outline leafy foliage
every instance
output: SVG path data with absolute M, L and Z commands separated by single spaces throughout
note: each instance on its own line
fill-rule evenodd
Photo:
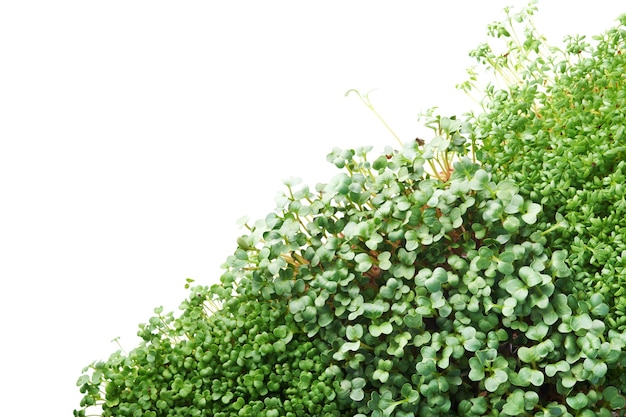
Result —
M 92 364 L 92 375 L 85 374 L 79 381 L 82 392 L 86 393 L 81 406 L 100 404 L 104 416 L 215 416 L 248 415 L 278 416 L 291 415 L 339 415 L 332 382 L 342 375 L 327 370 L 320 361 L 320 353 L 329 349 L 321 340 L 311 340 L 295 328 L 284 304 L 270 301 L 262 303 L 245 296 L 232 299 L 216 312 L 207 311 L 206 306 L 214 295 L 207 287 L 193 286 L 189 298 L 180 306 L 184 313 L 177 319 L 171 314 L 163 315 L 160 308 L 154 311 L 158 314 L 138 331 L 144 342 L 127 356 L 117 352 L 108 361 Z M 84 411 L 78 411 L 76 415 L 85 415 Z M 105 393 L 99 392 L 104 385 Z
M 568 253 L 567 262 L 574 272 L 576 288 L 582 293 L 599 293 L 610 307 L 611 313 L 605 318 L 610 327 L 622 331 L 626 329 L 626 294 L 624 289 L 626 266 L 626 197 L 625 178 L 626 134 L 624 122 L 626 115 L 626 14 L 619 19 L 619 25 L 594 38 L 593 46 L 582 36 L 566 36 L 564 49 L 549 48 L 527 18 L 535 9 L 527 8 L 521 14 L 508 14 L 508 26 L 492 25 L 489 33 L 504 44 L 501 54 L 496 55 L 494 48 L 484 45 L 473 52 L 477 60 L 491 69 L 495 75 L 517 74 L 517 78 L 504 81 L 505 88 L 497 89 L 491 83 L 485 90 L 484 111 L 474 119 L 476 139 L 482 143 L 478 156 L 485 166 L 490 168 L 496 178 L 511 178 L 518 184 L 522 195 L 543 206 L 544 214 L 538 228 L 544 230 L 551 227 L 557 214 L 565 219 L 567 226 L 556 230 L 550 235 L 550 246 L 565 248 Z M 515 31 L 525 33 L 520 39 Z
M 314 190 L 294 179 L 285 180 L 286 191 L 278 196 L 276 210 L 253 224 L 243 223 L 248 232 L 237 239 L 237 247 L 225 264 L 220 283 L 211 287 L 192 286 L 178 317 L 161 310 L 138 330 L 143 342 L 127 354 L 121 351 L 86 368 L 78 383 L 84 396 L 76 416 L 85 416 L 94 407 L 103 416 L 353 416 L 357 417 L 474 416 L 610 416 L 624 412 L 626 343 L 623 284 L 624 230 L 622 92 L 622 48 L 626 34 L 621 25 L 598 38 L 594 48 L 579 37 L 570 37 L 564 50 L 548 47 L 529 21 L 535 9 L 531 6 L 488 27 L 495 44 L 483 44 L 471 55 L 500 78 L 501 86 L 478 87 L 477 71 L 462 88 L 483 94 L 483 112 L 467 121 L 430 114 L 426 123 L 435 134 L 425 145 L 419 139 L 370 159 L 371 148 L 333 149 L 327 160 L 342 171 L 326 183 L 317 184 Z M 373 111 L 368 97 L 356 92 Z

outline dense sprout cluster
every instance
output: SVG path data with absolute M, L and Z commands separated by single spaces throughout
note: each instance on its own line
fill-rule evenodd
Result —
M 556 215 L 564 216 L 567 226 L 550 235 L 550 246 L 568 249 L 567 263 L 573 268 L 576 285 L 582 296 L 590 294 L 589 289 L 602 295 L 612 309 L 606 320 L 611 327 L 622 331 L 626 330 L 626 240 L 626 161 L 626 44 L 626 14 L 619 19 L 619 25 L 594 38 L 593 46 L 580 36 L 567 36 L 564 49 L 549 48 L 533 27 L 527 16 L 533 12 L 531 8 L 518 15 L 509 15 L 509 26 L 493 25 L 491 35 L 503 42 L 505 53 L 498 55 L 486 45 L 474 51 L 474 56 L 498 75 L 517 73 L 517 78 L 504 83 L 508 88 L 497 89 L 491 85 L 487 88 L 483 103 L 484 109 L 474 120 L 476 138 L 481 142 L 480 159 L 496 178 L 511 178 L 518 184 L 522 195 L 543 206 L 544 212 L 538 228 L 548 228 Z M 515 30 L 524 33 L 524 37 L 517 37 Z
M 493 39 L 501 42 L 499 53 L 492 44 L 482 45 L 471 55 L 504 79 L 505 88 L 477 87 L 476 72 L 463 88 L 484 93 L 482 113 L 465 121 L 435 115 L 427 122 L 435 136 L 425 143 L 419 139 L 371 158 L 371 148 L 333 149 L 327 159 L 341 171 L 328 182 L 317 184 L 314 190 L 291 178 L 272 213 L 252 224 L 246 222 L 234 252 L 226 261 L 220 283 L 209 287 L 192 285 L 178 317 L 156 308 L 154 317 L 140 327 L 141 345 L 127 353 L 121 351 L 86 368 L 77 382 L 84 397 L 74 415 L 131 416 L 305 417 L 528 416 L 611 416 L 625 413 L 626 311 L 622 278 L 626 258 L 625 227 L 623 97 L 623 48 L 626 32 L 621 25 L 598 38 L 594 48 L 579 37 L 570 37 L 564 51 L 549 48 L 531 25 L 532 6 L 488 28 Z
M 160 308 L 156 310 L 157 315 L 141 328 L 142 344 L 127 355 L 116 353 L 106 362 L 91 364 L 91 375 L 86 374 L 78 381 L 85 395 L 81 406 L 100 405 L 103 416 L 261 416 L 338 415 L 338 405 L 332 383 L 342 375 L 327 370 L 320 359 L 320 353 L 328 351 L 328 347 L 322 340 L 311 340 L 293 327 L 285 304 L 269 301 L 261 303 L 248 297 L 237 297 L 216 312 L 207 311 L 206 306 L 214 296 L 207 287 L 195 286 L 190 289 L 190 298 L 181 305 L 183 313 L 176 319 L 172 314 L 163 315 Z M 86 415 L 84 409 L 75 415 Z
M 428 159 L 452 159 L 452 148 L 461 149 L 463 125 L 455 120 L 441 119 L 443 135 L 422 148 L 415 142 L 398 151 L 390 150 L 369 163 L 366 150 L 335 150 L 328 158 L 345 171 L 312 192 L 306 186 L 295 190 L 295 181 L 287 182 L 288 192 L 278 197 L 278 209 L 241 236 L 219 285 L 193 288 L 190 299 L 183 303 L 181 318 L 159 315 L 141 328 L 144 344 L 127 356 L 94 365 L 95 372 L 82 378 L 86 406 L 101 399 L 94 387 L 105 386 L 104 415 L 327 416 L 361 416 L 518 415 L 523 412 L 546 416 L 580 409 L 607 410 L 622 406 L 621 386 L 609 377 L 621 374 L 625 336 L 608 330 L 601 319 L 609 309 L 600 296 L 581 301 L 572 294 L 571 272 L 564 261 L 567 253 L 546 247 L 548 231 L 534 230 L 541 206 L 523 198 L 513 180 L 494 181 L 492 175 L 466 157 L 458 158 L 444 180 L 427 173 Z M 210 314 L 204 306 L 218 300 L 223 306 Z M 593 401 L 576 397 L 580 393 L 596 393 Z

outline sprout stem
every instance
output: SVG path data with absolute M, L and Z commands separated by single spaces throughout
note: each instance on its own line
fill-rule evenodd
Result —
M 369 98 L 369 93 L 373 90 L 363 95 L 359 91 L 355 89 L 351 89 L 346 92 L 344 96 L 348 96 L 351 92 L 355 92 L 359 97 L 364 104 L 370 109 L 383 124 L 387 129 L 394 137 L 401 147 L 403 143 L 399 137 L 376 110 L 372 104 Z

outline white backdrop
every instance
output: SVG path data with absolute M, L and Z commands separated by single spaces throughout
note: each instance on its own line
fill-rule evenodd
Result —
M 327 181 L 336 171 L 324 158 L 334 146 L 395 145 L 395 141 L 356 96 L 343 97 L 347 89 L 375 90 L 370 96 L 378 110 L 405 141 L 425 132 L 416 119 L 418 112 L 437 105 L 445 115 L 461 115 L 472 102 L 453 86 L 465 80 L 465 68 L 472 63 L 466 54 L 485 38 L 486 24 L 502 17 L 501 10 L 506 4 L 523 5 L 523 1 L 308 1 L 182 1 L 5 1 L 0 8 L 0 308 L 3 332 L 0 389 L 0 415 L 70 415 L 80 398 L 75 382 L 82 368 L 93 360 L 106 359 L 117 347 L 110 341 L 117 336 L 128 350 L 135 346 L 137 325 L 150 317 L 154 306 L 174 310 L 187 294 L 183 287 L 187 276 L 206 284 L 218 281 L 221 264 L 234 249 L 239 230 L 235 221 L 246 214 L 255 220 L 271 211 L 284 179 L 295 175 L 310 185 Z M 540 2 L 536 26 L 556 44 L 567 34 L 593 34 L 606 30 L 625 9 L 613 0 Z

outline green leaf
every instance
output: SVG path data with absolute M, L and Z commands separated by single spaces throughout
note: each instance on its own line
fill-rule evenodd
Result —
M 500 385 L 508 381 L 508 376 L 505 370 L 499 369 L 494 369 L 493 374 L 485 379 L 484 383 L 486 391 L 494 392 L 498 389 Z
M 374 169 L 379 171 L 384 169 L 387 167 L 388 159 L 385 155 L 381 155 L 373 162 L 372 167 Z
M 521 361 L 528 363 L 533 363 L 538 361 L 541 359 L 539 354 L 538 354 L 535 346 L 527 347 L 523 346 L 518 349 L 517 354 Z
M 307 306 L 302 312 L 302 316 L 305 321 L 309 321 L 309 322 L 317 318 L 317 309 L 313 306 Z
M 498 258 L 497 266 L 497 270 L 505 275 L 509 275 L 514 273 L 515 269 L 513 263 L 515 259 L 513 252 L 503 252 Z
M 561 383 L 565 388 L 571 388 L 576 385 L 577 381 L 578 382 L 576 377 L 572 375 L 571 371 L 569 371 L 565 373 L 559 374 Z
M 483 347 L 483 342 L 475 338 L 473 338 L 466 340 L 463 344 L 463 346 L 466 350 L 470 352 L 474 352 L 478 350 L 482 347 Z
M 277 295 L 282 296 L 286 296 L 290 294 L 292 289 L 292 282 L 287 280 L 277 279 L 274 283 L 274 287 Z
M 365 253 L 360 253 L 355 256 L 355 262 L 357 262 L 356 270 L 359 272 L 366 272 L 370 270 L 373 264 L 371 259 L 369 255 Z
M 487 230 L 482 224 L 478 223 L 472 223 L 471 227 L 474 232 L 475 236 L 475 238 L 480 240 L 484 238 L 487 232 Z
M 407 327 L 411 328 L 412 329 L 419 329 L 423 327 L 423 323 L 422 318 L 419 314 L 415 313 L 409 313 L 403 317 L 403 320 Z
M 383 383 L 386 383 L 390 375 L 388 371 L 379 369 L 377 369 L 373 372 L 372 377 L 372 379 L 377 380 Z
M 609 306 L 604 303 L 604 299 L 602 295 L 598 293 L 591 294 L 591 296 L 589 301 L 592 307 L 590 311 L 593 314 L 599 317 L 603 317 L 609 313 Z
M 401 394 L 404 399 L 406 399 L 407 402 L 412 404 L 417 402 L 420 398 L 419 392 L 413 389 L 413 388 L 410 384 L 406 383 L 402 386 L 401 390 Z
M 544 339 L 549 332 L 550 328 L 547 324 L 540 322 L 535 325 L 529 326 L 525 334 L 528 339 L 536 341 L 540 341 Z
M 353 401 L 357 401 L 358 402 L 363 400 L 365 396 L 363 389 L 359 388 L 353 388 L 351 392 L 350 393 L 350 397 Z
M 506 402 L 503 406 L 502 410 L 506 415 L 513 416 L 518 416 L 524 414 L 524 405 L 525 403 L 523 391 L 519 390 L 516 390 L 508 396 Z
M 572 311 L 568 304 L 567 300 L 567 296 L 563 294 L 557 294 L 552 297 L 551 304 L 558 315 L 563 321 L 570 318 L 572 314 Z
M 594 378 L 598 379 L 604 377 L 608 369 L 607 363 L 601 361 L 589 358 L 586 358 L 583 364 L 583 368 L 587 371 L 591 373 Z
M 367 247 L 371 250 L 376 250 L 381 242 L 383 242 L 383 237 L 377 233 L 373 233 L 370 237 L 365 243 Z
M 528 287 L 533 287 L 539 284 L 543 281 L 541 274 L 530 267 L 526 266 L 522 266 L 518 272 L 520 277 Z
M 483 218 L 487 223 L 491 223 L 500 221 L 503 215 L 503 210 L 502 203 L 498 200 L 491 200 L 487 202 L 486 207 L 483 213 Z
M 626 404 L 626 399 L 622 396 L 617 388 L 613 386 L 610 386 L 603 389 L 602 393 L 604 400 L 609 402 L 611 409 L 616 410 L 623 409 Z
M 486 171 L 482 169 L 478 169 L 474 174 L 474 176 L 469 183 L 469 189 L 476 191 L 480 191 L 485 189 L 490 180 L 490 175 Z
M 539 370 L 534 369 L 533 371 L 532 369 L 529 376 L 529 380 L 532 385 L 539 387 L 543 385 L 544 383 L 544 373 Z
M 507 205 L 504 208 L 504 212 L 508 214 L 515 214 L 519 213 L 521 205 L 522 206 L 524 202 L 524 201 L 522 196 L 516 194 L 516 195 L 511 196 L 510 200 L 509 200 Z M 511 216 L 507 218 L 509 219 L 513 219 L 517 220 L 519 226 L 519 220 L 516 218 Z
M 378 300 L 373 303 L 362 303 L 363 311 L 363 315 L 370 319 L 375 319 L 379 317 L 389 309 L 389 304 Z
M 587 406 L 588 402 L 589 402 L 587 396 L 583 393 L 579 392 L 574 396 L 570 396 L 566 398 L 566 401 L 569 406 L 575 410 L 580 410 Z
M 517 301 L 513 306 L 517 305 L 517 303 L 521 303 L 525 302 L 528 296 L 528 289 L 527 285 L 520 280 L 516 279 L 510 279 L 506 281 L 502 281 L 502 285 L 504 285 L 506 291 Z
M 526 391 L 524 394 L 525 404 L 524 406 L 525 410 L 531 410 L 535 408 L 536 408 L 537 404 L 539 404 L 540 399 L 538 393 L 534 391 Z
M 317 322 L 320 327 L 325 327 L 330 325 L 334 320 L 334 315 L 329 311 L 323 311 L 318 315 L 318 319 Z M 328 309 L 327 306 L 326 309 Z
M 557 250 L 553 252 L 551 262 L 551 269 L 555 275 L 555 276 L 560 277 L 567 277 L 571 275 L 571 271 L 565 262 L 567 258 L 567 252 L 563 250 Z
M 375 337 L 379 337 L 382 334 L 388 334 L 392 333 L 393 329 L 393 326 L 388 322 L 382 322 L 384 323 L 376 324 L 373 323 L 368 326 L 368 330 L 371 335 Z
M 513 234 L 518 232 L 520 226 L 520 222 L 519 221 L 516 217 L 510 216 L 504 220 L 502 225 L 505 230 L 509 233 Z
M 591 329 L 592 325 L 592 320 L 588 314 L 584 313 L 584 314 L 573 316 L 571 318 L 570 325 L 573 331 L 577 332 L 581 330 L 587 330 Z
M 385 270 L 385 271 L 390 269 L 392 265 L 391 260 L 391 253 L 387 251 L 378 254 L 377 258 L 379 262 L 378 266 L 381 270 Z
M 413 265 L 415 262 L 417 258 L 417 253 L 414 251 L 409 251 L 404 248 L 399 248 L 398 253 L 397 251 L 398 260 L 402 263 L 406 265 Z
M 361 343 L 359 341 L 355 341 L 353 342 L 345 342 L 340 346 L 339 351 L 340 352 L 356 351 L 361 347 Z
M 502 180 L 497 184 L 496 189 L 496 196 L 500 199 L 506 201 L 510 201 L 513 197 L 517 195 L 519 189 L 516 183 L 512 180 Z
M 363 328 L 361 324 L 360 324 L 353 325 L 348 325 L 346 328 L 346 337 L 351 341 L 355 341 L 360 340 L 363 336 Z
M 289 329 L 286 325 L 280 325 L 276 327 L 275 327 L 272 332 L 274 336 L 280 339 L 283 339 L 287 337 L 287 335 L 291 333 Z
M 537 204 L 530 201 L 525 201 L 519 211 L 523 213 L 521 217 L 526 223 L 530 225 L 534 224 L 537 220 L 537 216 L 541 211 L 541 205 Z
M 568 372 L 570 369 L 570 365 L 566 361 L 562 360 L 552 364 L 548 364 L 545 368 L 545 372 L 548 377 L 552 377 L 558 373 L 556 372 Z
M 485 373 L 484 364 L 476 357 L 472 357 L 469 359 L 470 371 L 468 377 L 473 381 L 482 381 L 485 377 Z
M 516 307 L 518 302 L 516 298 L 510 297 L 505 299 L 502 308 L 502 312 L 503 316 L 508 317 L 513 316 Z M 520 292 L 516 292 L 517 295 Z

